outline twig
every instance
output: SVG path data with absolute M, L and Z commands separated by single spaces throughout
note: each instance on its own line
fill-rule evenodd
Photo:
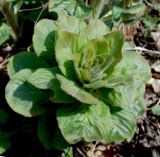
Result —
M 43 8 L 44 5 L 42 1 L 41 4 L 42 2 L 42 9 L 35 22 L 35 25 L 37 23 L 45 8 L 44 6 Z
M 90 5 L 89 4 L 89 1 L 87 0 L 86 1 L 86 6 Z
M 92 156 L 90 157 L 94 157 L 94 152 L 98 143 L 99 143 L 97 140 L 96 142 L 93 146 L 91 152 L 92 150 Z
M 86 157 L 86 156 L 78 147 L 76 148 L 78 152 L 81 156 Z
M 136 47 L 134 48 L 128 48 L 124 50 L 129 51 L 134 51 L 132 50 L 142 51 L 148 53 L 157 54 L 155 55 L 160 55 L 160 51 L 155 51 L 151 50 L 141 47 Z
M 38 10 L 43 8 L 44 9 L 48 7 L 48 2 L 44 4 L 42 2 L 42 6 L 34 8 L 29 9 L 25 9 L 19 10 L 19 12 L 23 12 L 27 11 Z
M 98 9 L 96 13 L 95 18 L 99 18 L 100 15 L 104 7 L 104 5 L 109 3 L 109 0 L 105 1 L 107 0 L 101 0 L 100 4 L 99 5 Z

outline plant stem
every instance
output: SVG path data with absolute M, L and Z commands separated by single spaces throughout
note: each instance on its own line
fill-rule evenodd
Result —
M 11 26 L 13 32 L 11 33 L 13 34 L 11 34 L 14 40 L 17 41 L 21 38 L 21 34 L 18 23 L 18 16 L 15 14 L 14 13 L 13 9 L 11 5 L 11 3 L 6 0 L 3 0 L 1 5 L 1 9 L 4 16 L 8 25 Z
M 99 18 L 99 17 L 102 12 L 104 5 L 109 3 L 109 0 L 101 0 L 97 9 L 95 16 L 96 19 Z

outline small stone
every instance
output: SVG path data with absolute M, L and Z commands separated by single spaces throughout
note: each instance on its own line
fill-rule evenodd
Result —
M 93 155 L 91 150 L 88 150 L 87 153 L 87 157 L 92 157 L 92 155 Z
M 156 79 L 152 78 L 149 80 L 149 84 L 152 86 L 155 93 L 160 93 L 160 79 Z
M 96 156 L 101 157 L 102 155 L 102 151 L 98 150 L 95 152 L 95 154 Z
M 160 61 L 158 61 L 152 65 L 151 68 L 151 70 L 152 68 L 155 72 L 160 73 Z
M 106 146 L 102 145 L 99 145 L 99 147 L 98 145 L 96 149 L 101 151 L 105 151 L 106 150 Z

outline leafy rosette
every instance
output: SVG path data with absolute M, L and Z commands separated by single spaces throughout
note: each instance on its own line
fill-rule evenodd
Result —
M 13 56 L 9 62 L 8 69 L 11 79 L 6 88 L 6 98 L 12 109 L 22 115 L 30 117 L 45 114 L 47 109 L 41 102 L 51 101 L 54 103 L 63 103 L 56 109 L 56 115 L 59 128 L 63 136 L 68 143 L 73 144 L 82 141 L 90 142 L 93 141 L 98 141 L 105 143 L 116 141 L 130 140 L 134 134 L 136 127 L 137 118 L 143 113 L 145 108 L 143 95 L 145 90 L 145 85 L 150 77 L 150 69 L 144 58 L 134 52 L 122 52 L 124 42 L 124 38 L 122 33 L 118 31 L 110 32 L 105 24 L 99 20 L 91 20 L 88 24 L 74 17 L 66 16 L 61 18 L 56 22 L 49 20 L 42 20 L 35 26 L 35 30 L 33 38 L 33 43 L 36 54 L 32 53 L 20 54 Z M 28 54 L 28 62 L 23 67 L 16 66 L 20 62 L 14 62 L 27 56 Z M 57 64 L 57 67 L 55 63 L 51 64 L 51 57 Z M 37 56 L 37 62 L 34 61 Z M 23 94 L 19 93 L 23 90 Z

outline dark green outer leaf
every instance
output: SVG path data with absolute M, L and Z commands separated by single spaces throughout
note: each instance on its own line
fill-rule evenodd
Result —
M 10 80 L 6 87 L 5 92 L 6 99 L 10 107 L 16 112 L 24 116 L 29 117 L 35 116 L 43 114 L 46 110 L 41 104 L 46 101 L 47 101 L 50 95 L 49 93 L 43 92 L 40 90 L 36 88 L 27 82 L 27 80 L 30 76 L 32 74 L 32 70 L 26 69 L 19 71 L 18 73 L 13 76 L 12 80 Z
M 11 145 L 11 144 L 10 140 L 6 139 L 4 140 L 0 140 L 0 155 L 4 153 Z
M 35 53 L 27 52 L 23 52 L 19 53 L 11 57 L 7 66 L 7 70 L 10 78 L 12 78 L 15 74 L 16 73 L 21 70 L 24 69 L 32 69 L 43 68 L 47 68 L 48 66 L 48 64 L 43 60 L 37 57 Z
M 6 112 L 2 109 L 0 109 L 0 124 L 5 124 L 9 116 L 7 112 Z
M 53 117 L 45 117 L 39 122 L 38 127 L 38 136 L 40 140 L 43 144 L 46 149 L 50 149 L 54 148 L 55 149 L 62 150 L 68 146 L 68 144 L 64 139 L 57 125 L 56 127 L 53 120 L 55 118 Z
M 10 138 L 11 134 L 12 133 L 5 132 L 0 129 L 0 155 L 4 153 L 11 145 L 11 142 L 9 138 Z

